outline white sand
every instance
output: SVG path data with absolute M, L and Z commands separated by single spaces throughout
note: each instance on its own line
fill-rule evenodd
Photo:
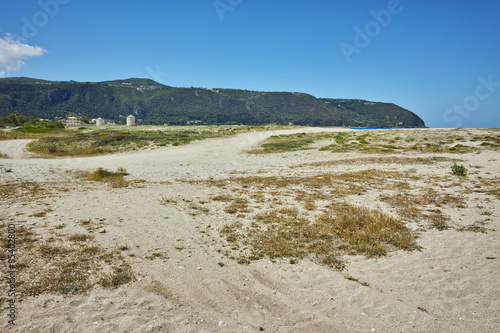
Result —
M 425 248 L 422 252 L 397 251 L 379 259 L 366 259 L 361 256 L 349 257 L 348 275 L 369 283 L 368 287 L 344 278 L 344 274 L 303 259 L 293 266 L 286 259 L 273 263 L 266 259 L 241 265 L 217 252 L 220 248 L 218 228 L 235 218 L 212 208 L 209 213 L 192 216 L 183 199 L 211 201 L 210 197 L 220 193 L 220 189 L 199 183 L 186 183 L 178 180 L 206 180 L 210 178 L 227 178 L 234 172 L 285 174 L 294 171 L 289 167 L 303 163 L 360 156 L 356 153 L 338 154 L 309 150 L 279 154 L 254 155 L 243 153 L 273 133 L 244 133 L 235 137 L 194 142 L 189 145 L 98 157 L 45 159 L 33 158 L 22 150 L 27 141 L 0 141 L 0 152 L 13 158 L 0 160 L 0 185 L 22 181 L 55 182 L 70 189 L 51 198 L 6 206 L 2 201 L 0 208 L 3 217 L 24 213 L 23 218 L 48 206 L 55 211 L 43 218 L 31 218 L 36 224 L 34 228 L 42 233 L 57 224 L 66 223 L 65 233 L 80 232 L 84 230 L 75 222 L 81 219 L 106 219 L 106 233 L 96 235 L 94 241 L 105 247 L 127 244 L 136 256 L 129 259 L 138 280 L 113 290 L 97 287 L 85 295 L 45 295 L 29 298 L 19 304 L 15 328 L 8 324 L 5 310 L 1 310 L 0 331 L 37 332 L 258 332 L 261 328 L 268 332 L 496 332 L 500 326 L 500 225 L 498 200 L 481 203 L 491 214 L 487 228 L 496 229 L 485 234 L 453 230 L 439 231 L 431 229 L 421 235 L 417 243 Z M 145 183 L 126 188 L 111 188 L 104 184 L 78 181 L 66 170 L 94 170 L 97 166 L 112 170 L 123 166 L 130 174 L 127 179 L 143 179 Z M 481 165 L 474 177 L 498 177 L 500 173 L 499 152 L 487 152 L 454 156 L 467 160 L 466 165 Z M 466 209 L 447 209 L 454 225 L 468 225 L 479 218 L 475 201 Z M 446 174 L 450 170 L 426 165 L 412 166 L 421 174 Z M 153 252 L 163 252 L 169 259 L 145 260 Z M 162 198 L 176 198 L 178 205 L 161 205 Z M 407 170 L 409 165 L 383 165 L 390 170 Z M 374 207 L 368 196 L 358 203 Z M 320 132 L 326 129 L 311 128 L 294 131 Z M 338 171 L 346 166 L 324 167 Z M 407 153 L 403 156 L 424 156 Z

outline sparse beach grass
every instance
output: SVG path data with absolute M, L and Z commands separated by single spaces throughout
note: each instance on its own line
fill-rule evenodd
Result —
M 18 299 L 23 299 L 28 296 L 35 296 L 48 293 L 63 294 L 82 294 L 99 284 L 105 287 L 113 288 L 121 284 L 128 283 L 134 278 L 129 266 L 124 260 L 120 259 L 118 251 L 108 250 L 93 241 L 94 235 L 85 233 L 75 233 L 71 234 L 55 233 L 48 235 L 42 235 L 35 231 L 33 227 L 16 224 L 16 244 L 17 260 L 15 265 L 16 271 L 16 290 L 18 294 Z M 8 244 L 6 238 L 0 238 L 1 257 L 5 255 Z M 2 271 L 7 271 L 7 260 L 1 259 Z M 7 221 L 1 221 L 2 229 L 7 229 Z M 2 278 L 1 285 L 5 288 L 6 280 Z M 117 271 L 114 267 L 120 267 L 121 271 Z
M 48 127 L 28 127 L 24 128 L 23 127 L 5 131 L 0 131 L 0 140 L 26 139 L 38 139 L 43 137 L 52 136 L 56 137 L 70 135 L 76 132 L 76 129 L 68 129 Z
M 399 299 L 417 298 L 431 288 L 438 294 L 426 302 L 407 304 L 408 317 L 437 313 L 431 302 L 447 293 L 451 282 L 458 293 L 446 298 L 450 303 L 462 301 L 461 294 L 474 288 L 479 297 L 471 300 L 467 313 L 479 307 L 487 310 L 489 293 L 487 288 L 495 283 L 497 222 L 500 181 L 497 164 L 496 130 L 415 130 L 347 131 L 347 135 L 316 133 L 274 137 L 276 145 L 258 146 L 259 154 L 245 154 L 262 137 L 260 133 L 251 133 L 230 141 L 231 146 L 218 141 L 206 151 L 206 145 L 147 153 L 151 160 L 133 154 L 77 159 L 76 164 L 66 164 L 69 159 L 13 159 L 2 163 L 14 173 L 1 173 L 0 198 L 7 212 L 0 219 L 0 228 L 6 229 L 9 223 L 16 223 L 18 257 L 17 290 L 24 313 L 30 315 L 40 310 L 52 313 L 65 302 L 70 303 L 55 315 L 62 320 L 78 309 L 86 312 L 107 304 L 106 320 L 90 319 L 103 324 L 124 309 L 145 316 L 149 308 L 172 302 L 153 316 L 167 312 L 181 304 L 194 307 L 200 304 L 211 314 L 229 300 L 240 300 L 244 291 L 246 304 L 262 301 L 262 290 L 274 290 L 280 297 L 301 297 L 289 320 L 306 304 L 306 309 L 314 309 L 319 299 L 332 299 L 339 304 L 351 304 L 350 292 L 367 293 L 367 303 L 375 296 L 387 305 Z M 140 188 L 132 186 L 134 179 L 121 165 L 138 170 L 145 179 Z M 467 177 L 454 175 L 453 165 L 463 166 L 467 171 Z M 0 253 L 0 269 L 5 270 L 7 250 Z M 232 315 L 233 308 L 226 308 L 227 317 L 219 319 L 210 328 L 219 328 L 219 321 Z M 265 302 L 274 307 L 276 296 L 271 295 Z M 339 149 L 318 150 L 336 144 Z M 445 148 L 459 145 L 458 152 Z M 393 154 L 382 151 L 395 146 Z M 417 143 L 426 149 L 412 150 Z M 8 299 L 3 295 L 0 302 L 5 305 Z M 0 288 L 7 288 L 6 281 L 1 281 Z M 80 170 L 63 171 L 69 166 Z M 291 298 L 282 301 L 287 308 Z M 376 148 L 363 152 L 370 144 Z M 487 303 L 477 305 L 482 297 Z M 4 236 L 0 246 L 5 249 Z
M 350 196 L 377 190 L 387 190 L 399 187 L 401 180 L 415 179 L 414 175 L 390 171 L 380 171 L 370 169 L 357 172 L 316 174 L 307 176 L 256 176 L 233 177 L 228 180 L 206 181 L 208 186 L 227 187 L 228 182 L 234 186 L 228 189 L 248 196 L 247 200 L 240 198 L 233 198 L 228 194 L 220 194 L 212 199 L 221 202 L 229 202 L 223 210 L 227 213 L 232 214 L 245 212 L 254 214 L 250 216 L 251 222 L 238 221 L 224 226 L 220 231 L 221 235 L 238 254 L 229 254 L 243 263 L 267 257 L 272 259 L 281 258 L 290 258 L 294 260 L 309 258 L 319 263 L 341 270 L 346 268 L 345 255 L 360 254 L 368 256 L 382 256 L 397 249 L 412 250 L 417 248 L 416 242 L 417 234 L 405 226 L 405 219 L 385 214 L 380 211 L 346 203 L 345 200 Z M 267 203 L 263 208 L 247 209 L 253 204 Z M 280 199 L 286 199 L 287 203 L 270 199 L 278 193 Z M 236 202 L 244 204 L 243 210 L 236 208 Z M 304 210 L 296 208 L 300 202 L 304 205 Z M 318 210 L 319 205 L 327 208 Z
M 312 145 L 320 145 L 319 150 L 337 153 L 358 151 L 365 153 L 377 153 L 392 154 L 406 152 L 433 153 L 467 153 L 476 152 L 486 149 L 498 150 L 500 146 L 500 134 L 494 129 L 492 135 L 477 136 L 466 130 L 457 129 L 427 130 L 416 129 L 411 131 L 411 136 L 406 135 L 408 130 L 392 129 L 394 130 L 376 130 L 350 131 L 334 133 L 296 134 L 274 136 L 267 139 L 259 147 L 248 151 L 250 153 L 278 153 L 306 149 L 312 149 Z
M 320 162 L 313 162 L 299 165 L 299 167 L 318 166 L 350 165 L 361 164 L 365 164 L 369 165 L 376 164 L 388 164 L 411 165 L 433 165 L 439 162 L 444 162 L 461 161 L 458 159 L 453 159 L 446 157 L 439 156 L 427 157 L 411 157 L 389 156 L 383 156 L 381 157 L 365 157 L 342 159 L 338 159 Z
M 447 211 L 469 208 L 468 195 L 473 192 L 493 196 L 498 195 L 496 178 L 458 180 L 452 176 L 457 172 L 442 175 L 417 173 L 419 166 L 457 169 L 456 165 L 464 159 L 440 155 L 428 156 L 404 156 L 403 153 L 480 153 L 482 149 L 497 149 L 497 136 L 475 137 L 466 130 L 446 130 L 442 131 L 424 130 L 387 130 L 368 132 L 362 131 L 352 132 L 281 135 L 270 137 L 257 148 L 248 152 L 257 154 L 274 153 L 318 148 L 323 151 L 344 152 L 357 151 L 370 154 L 357 157 L 337 158 L 327 161 L 305 163 L 290 167 L 288 175 L 241 174 L 226 179 L 206 180 L 206 185 L 221 188 L 224 192 L 211 198 L 224 206 L 223 211 L 228 214 L 241 214 L 243 218 L 224 225 L 219 232 L 232 250 L 224 253 L 242 264 L 266 257 L 272 259 L 283 258 L 295 262 L 300 259 L 309 258 L 318 263 L 340 270 L 347 267 L 348 255 L 360 254 L 370 257 L 383 256 L 394 250 L 422 250 L 417 241 L 419 234 L 427 229 L 470 231 L 482 231 L 484 227 L 463 227 L 453 222 Z M 384 211 L 378 208 L 369 208 L 355 203 L 361 195 L 373 198 L 370 206 L 385 207 Z M 377 167 L 386 164 L 393 164 L 406 167 L 408 171 L 394 171 Z M 348 171 L 335 167 L 344 165 L 364 167 L 363 171 Z M 235 200 L 245 203 L 245 213 L 235 207 Z M 483 142 L 487 139 L 493 144 L 474 145 L 474 140 Z M 372 153 L 388 153 L 392 156 L 372 156 Z M 333 142 L 324 149 L 325 140 Z M 321 167 L 321 171 L 313 171 L 312 167 Z M 460 164 L 459 172 L 466 168 Z M 328 171 L 330 167 L 336 171 Z
M 65 130 L 59 135 L 45 135 L 32 142 L 28 146 L 30 152 L 51 156 L 93 156 L 140 149 L 168 146 L 179 146 L 194 141 L 234 135 L 250 131 L 260 131 L 281 129 L 288 128 L 284 126 L 272 125 L 274 126 L 155 126 L 123 127 L 117 126 L 98 128 L 70 129 Z M 18 138 L 26 138 L 21 136 Z
M 262 149 L 258 149 L 249 151 L 249 153 L 271 153 L 291 151 L 297 150 L 306 149 L 308 145 L 314 143 L 314 140 L 317 136 L 313 134 L 299 133 L 300 134 L 280 135 L 272 136 L 268 139 L 261 146 Z
M 21 183 L 7 184 L 0 185 L 0 199 L 9 202 L 21 202 L 28 201 L 45 197 L 49 195 L 55 191 L 65 191 L 64 187 L 57 186 L 57 184 L 46 184 L 46 185 L 35 182 L 19 182 Z
M 318 263 L 326 265 L 341 271 L 346 268 L 345 254 L 360 254 L 372 257 L 382 256 L 391 251 L 400 249 L 412 251 L 416 248 L 416 234 L 406 227 L 401 220 L 378 211 L 362 207 L 345 204 L 334 204 L 325 212 L 313 219 L 304 217 L 295 209 L 274 209 L 255 215 L 250 226 L 245 227 L 245 233 L 241 229 L 243 225 L 239 223 L 224 226 L 220 231 L 222 237 L 236 249 L 242 249 L 238 258 L 241 263 L 245 263 L 266 257 L 271 259 L 282 258 L 290 258 L 295 261 L 299 259 L 309 258 Z

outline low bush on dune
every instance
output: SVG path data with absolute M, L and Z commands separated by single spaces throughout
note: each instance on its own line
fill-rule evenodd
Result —
M 451 167 L 453 175 L 464 176 L 468 175 L 467 174 L 467 170 L 463 165 L 459 165 L 455 164 Z
M 107 170 L 103 168 L 99 168 L 93 172 L 87 171 L 83 171 L 77 172 L 78 177 L 80 177 L 89 180 L 103 182 L 110 184 L 113 188 L 124 187 L 128 187 L 128 182 L 124 178 L 124 176 L 128 175 L 126 168 L 118 168 L 115 172 Z

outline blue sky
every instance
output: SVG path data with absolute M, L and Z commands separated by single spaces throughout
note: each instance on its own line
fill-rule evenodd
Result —
M 302 0 L 180 0 L 176 1 L 130 0 L 32 0 L 14 1 L 0 0 L 0 74 L 5 77 L 22 76 L 53 80 L 98 81 L 136 77 L 147 77 L 170 86 L 228 88 L 271 91 L 294 91 L 312 94 L 317 97 L 352 98 L 395 103 L 416 113 L 431 127 L 500 127 L 500 0 L 469 1 L 419 0 L 352 1 Z

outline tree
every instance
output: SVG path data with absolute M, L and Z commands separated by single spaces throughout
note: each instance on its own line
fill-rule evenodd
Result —
M 9 124 L 12 124 L 16 126 L 20 126 L 29 120 L 28 119 L 26 116 L 20 115 L 16 110 L 14 114 L 10 114 L 9 116 L 5 117 L 5 122 Z
M 91 123 L 91 119 L 87 118 L 89 117 L 84 116 L 82 117 L 81 118 L 81 122 L 85 124 L 89 124 Z

